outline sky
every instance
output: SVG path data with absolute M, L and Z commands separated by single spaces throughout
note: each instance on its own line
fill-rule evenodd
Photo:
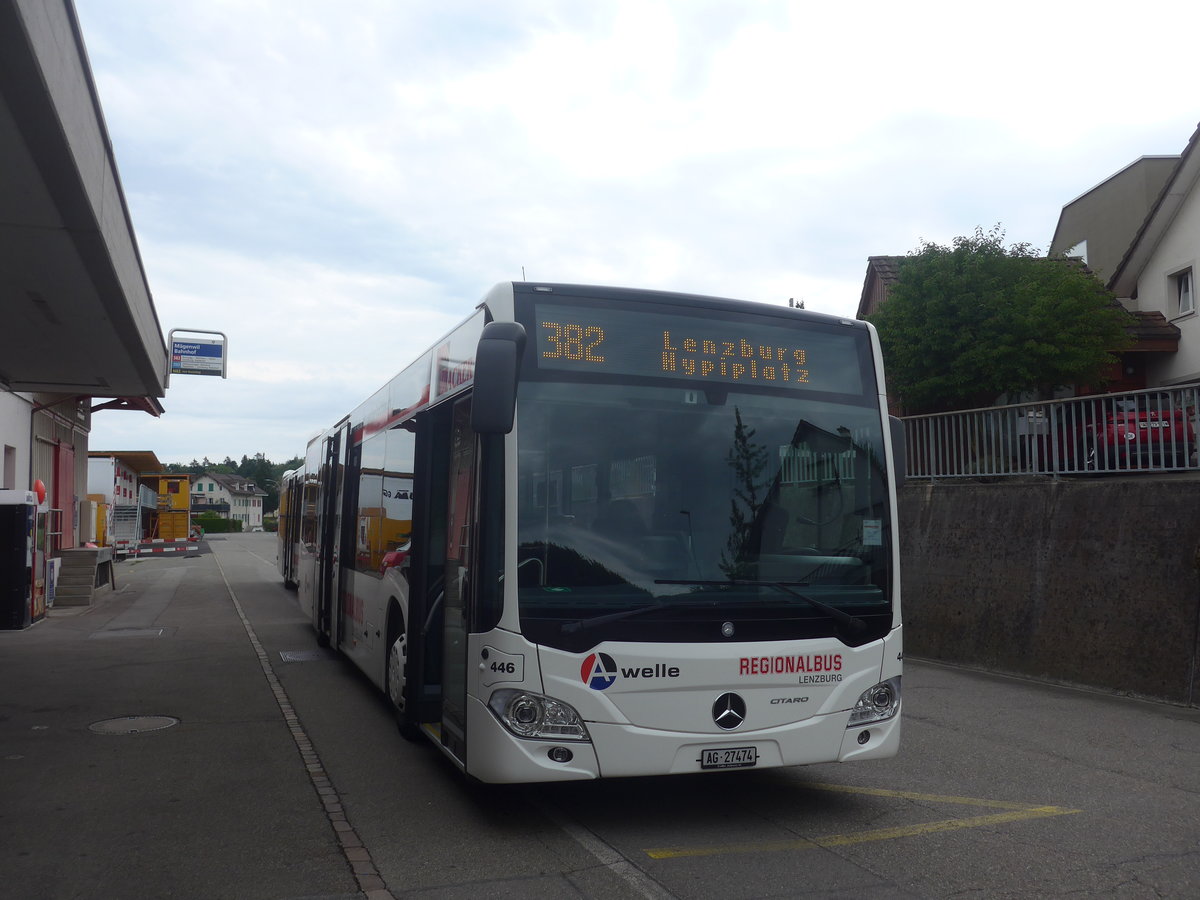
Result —
M 1193 57 L 1177 40 L 1200 26 L 1200 7 L 1176 3 L 935 2 L 830 4 L 735 0 L 74 0 L 163 336 L 184 328 L 224 332 L 229 338 L 228 378 L 174 376 L 164 399 L 165 415 L 103 411 L 92 420 L 91 449 L 154 451 L 163 463 L 264 454 L 275 463 L 303 454 L 308 439 L 342 417 L 469 314 L 492 284 L 512 280 L 573 282 L 684 291 L 785 304 L 794 296 L 812 310 L 853 317 L 871 255 L 897 255 L 1000 224 L 1008 240 L 1047 250 L 1063 206 L 1142 156 L 1180 154 L 1200 119 Z

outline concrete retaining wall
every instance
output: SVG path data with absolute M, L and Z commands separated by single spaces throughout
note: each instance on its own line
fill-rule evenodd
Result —
M 986 484 L 909 482 L 900 496 L 901 551 L 906 653 L 915 656 L 1189 704 L 1199 703 L 1197 627 L 1200 620 L 1200 577 L 1195 564 L 1200 549 L 1200 479 L 1133 477 Z

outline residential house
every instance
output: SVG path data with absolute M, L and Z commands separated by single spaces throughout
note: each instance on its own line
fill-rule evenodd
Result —
M 1106 281 L 1112 276 L 1179 161 L 1179 155 L 1166 156 L 1143 156 L 1070 202 L 1063 207 L 1050 248 L 1050 254 L 1081 258 L 1100 279 Z
M 869 256 L 868 264 L 856 317 L 861 320 L 867 318 L 875 312 L 886 299 L 892 287 L 898 279 L 900 265 L 904 257 L 900 256 Z
M 1200 382 L 1200 321 L 1197 317 L 1194 275 L 1200 264 L 1200 157 L 1200 127 L 1179 156 L 1142 158 L 1063 208 L 1050 251 L 1082 254 L 1119 300 L 1149 328 L 1156 329 L 1161 348 L 1142 357 L 1128 355 L 1125 375 L 1142 387 Z
M 192 480 L 192 511 L 195 516 L 209 511 L 242 523 L 243 531 L 261 530 L 263 525 L 263 500 L 268 494 L 249 480 L 241 476 L 212 472 L 206 472 Z

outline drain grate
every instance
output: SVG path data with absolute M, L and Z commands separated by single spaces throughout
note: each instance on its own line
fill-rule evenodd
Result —
M 102 629 L 93 633 L 89 637 L 94 639 L 101 638 L 155 638 L 164 636 L 168 629 L 160 627 L 119 627 Z
M 333 653 L 325 649 L 308 649 L 304 650 L 292 650 L 280 651 L 280 657 L 283 662 L 304 662 L 325 660 L 333 658 Z
M 90 725 L 88 729 L 97 734 L 124 735 L 161 730 L 177 725 L 181 721 L 177 718 L 168 716 L 128 716 L 99 721 Z

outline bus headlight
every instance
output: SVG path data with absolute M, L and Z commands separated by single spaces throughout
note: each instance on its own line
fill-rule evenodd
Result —
M 886 720 L 894 716 L 899 710 L 901 698 L 901 678 L 898 676 L 877 684 L 862 693 L 851 713 L 847 728 Z
M 522 690 L 503 689 L 493 692 L 488 703 L 490 709 L 507 729 L 519 737 L 536 739 L 590 741 L 590 737 L 577 711 L 568 704 L 550 697 Z

